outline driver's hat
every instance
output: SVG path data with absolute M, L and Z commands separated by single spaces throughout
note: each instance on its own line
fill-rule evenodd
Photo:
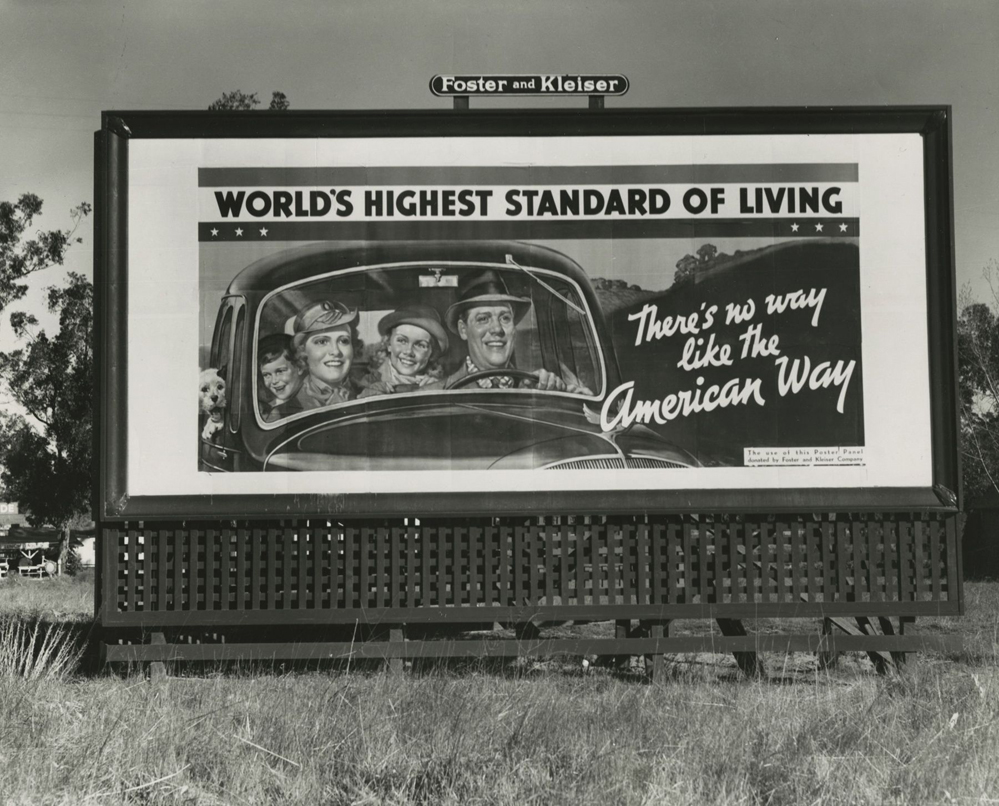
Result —
M 492 269 L 487 269 L 480 272 L 466 273 L 461 276 L 459 282 L 459 299 L 446 310 L 445 323 L 451 332 L 458 334 L 457 321 L 460 315 L 467 309 L 501 303 L 511 304 L 515 323 L 519 322 L 529 310 L 532 304 L 529 299 L 511 295 L 502 277 Z
M 309 336 L 334 329 L 341 326 L 350 324 L 356 320 L 358 315 L 356 310 L 352 310 L 342 303 L 328 300 L 323 300 L 309 305 L 300 310 L 292 322 L 293 342 L 296 349 L 302 345 Z

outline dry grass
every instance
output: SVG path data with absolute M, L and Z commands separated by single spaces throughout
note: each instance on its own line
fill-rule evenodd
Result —
M 747 682 L 727 673 L 730 663 L 677 662 L 671 679 L 647 685 L 602 671 L 583 674 L 576 663 L 513 667 L 499 673 L 476 667 L 417 675 L 232 670 L 149 685 L 140 675 L 90 677 L 68 674 L 53 659 L 74 649 L 72 640 L 56 641 L 31 675 L 0 673 L 0 800 L 6 803 L 455 803 L 676 804 L 989 803 L 999 798 L 999 676 L 995 638 L 999 620 L 999 583 L 968 584 L 969 617 L 929 627 L 967 630 L 972 647 L 962 657 L 922 656 L 897 677 L 877 678 L 863 656 L 828 674 L 800 662 L 778 682 Z M 57 611 L 84 620 L 87 609 L 74 610 L 74 584 L 48 587 L 49 605 L 38 591 L 47 583 L 18 583 L 17 590 L 0 588 L 7 624 L 22 624 L 22 634 Z M 1 654 L 13 633 L 0 631 Z M 782 659 L 769 657 L 770 668 L 780 672 Z

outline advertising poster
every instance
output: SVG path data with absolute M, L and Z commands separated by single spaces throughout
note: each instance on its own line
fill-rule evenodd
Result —
M 926 486 L 930 478 L 930 429 L 921 163 L 917 135 L 782 136 L 778 137 L 467 138 L 135 143 L 131 239 L 149 260 L 130 259 L 129 424 L 132 457 L 155 454 L 170 474 L 136 469 L 131 482 L 150 494 L 391 492 L 856 488 Z M 174 235 L 169 248 L 156 249 L 155 221 Z M 151 325 L 168 323 L 172 339 L 147 338 Z M 153 389 L 166 371 L 179 385 Z

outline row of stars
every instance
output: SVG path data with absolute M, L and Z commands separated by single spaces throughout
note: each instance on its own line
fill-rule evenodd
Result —
M 263 227 L 259 229 L 259 233 L 261 237 L 267 237 L 269 229 Z M 241 228 L 236 228 L 235 233 L 236 237 L 242 237 L 245 231 Z M 210 231 L 211 237 L 217 237 L 220 231 L 216 228 L 212 228 Z
M 845 223 L 838 224 L 840 232 L 846 233 L 849 226 Z M 815 223 L 814 226 L 816 232 L 822 232 L 825 226 L 821 223 Z M 799 232 L 800 225 L 796 222 L 791 224 L 791 232 Z

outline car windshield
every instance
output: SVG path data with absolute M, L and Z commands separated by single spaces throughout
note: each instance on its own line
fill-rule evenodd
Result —
M 530 266 L 440 262 L 366 267 L 316 276 L 279 289 L 266 297 L 257 312 L 254 350 L 254 394 L 258 420 L 265 429 L 317 409 L 352 405 L 393 394 L 547 393 L 588 398 L 604 394 L 605 370 L 588 304 L 574 281 L 551 270 Z

